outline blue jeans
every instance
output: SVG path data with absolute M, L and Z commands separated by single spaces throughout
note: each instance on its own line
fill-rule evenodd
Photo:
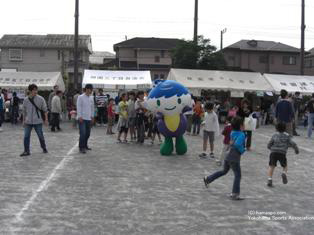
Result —
M 29 124 L 26 124 L 24 130 L 24 151 L 26 152 L 30 152 L 30 142 L 31 132 L 34 127 L 35 131 L 36 132 L 40 142 L 41 147 L 43 150 L 46 149 L 46 146 L 44 137 L 42 128 L 42 124 L 37 124 L 33 125 Z
M 308 118 L 308 136 L 310 139 L 312 135 L 312 131 L 314 119 L 314 113 L 309 113 Z
M 225 160 L 224 163 L 223 170 L 221 171 L 219 171 L 207 177 L 208 182 L 210 183 L 217 179 L 218 178 L 227 174 L 231 167 L 234 173 L 234 179 L 232 193 L 235 194 L 240 194 L 240 189 L 241 173 L 240 162 L 230 162 Z
M 201 117 L 199 116 L 194 116 L 193 119 L 192 123 L 193 125 L 193 134 L 199 134 L 200 132 L 201 121 Z
M 91 121 L 89 120 L 83 120 L 83 121 L 81 124 L 79 121 L 79 135 L 80 133 L 79 142 L 79 148 L 80 150 L 85 149 L 88 147 L 88 140 L 90 136 L 91 128 Z

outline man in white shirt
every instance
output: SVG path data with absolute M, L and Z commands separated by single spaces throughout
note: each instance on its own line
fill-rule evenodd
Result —
M 80 135 L 79 142 L 79 152 L 85 154 L 86 150 L 90 150 L 92 149 L 88 147 L 88 140 L 90 136 L 92 122 L 94 122 L 94 102 L 92 97 L 91 96 L 93 91 L 93 87 L 92 84 L 86 84 L 84 93 L 78 97 L 77 104 L 77 117 L 79 124 L 79 131 Z
M 62 112 L 61 99 L 62 95 L 62 91 L 58 90 L 60 91 L 57 91 L 55 96 L 52 98 L 51 107 L 51 113 L 52 117 L 51 124 L 51 131 L 54 132 L 55 132 L 56 127 L 58 131 L 61 131 L 60 126 L 60 115 Z

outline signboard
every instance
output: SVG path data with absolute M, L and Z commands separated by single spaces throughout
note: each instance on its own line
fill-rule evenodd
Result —
M 244 92 L 242 91 L 237 91 L 233 90 L 232 92 L 231 90 L 231 97 L 236 98 L 243 98 L 244 96 Z

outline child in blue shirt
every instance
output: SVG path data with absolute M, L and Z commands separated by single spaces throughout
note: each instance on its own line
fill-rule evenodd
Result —
M 217 172 L 209 176 L 204 178 L 205 187 L 208 187 L 208 185 L 218 178 L 225 175 L 229 172 L 230 168 L 234 171 L 234 179 L 232 193 L 230 197 L 233 200 L 241 200 L 240 196 L 240 189 L 241 173 L 240 162 L 241 156 L 245 151 L 245 141 L 246 137 L 243 131 L 242 132 L 243 126 L 243 119 L 239 117 L 234 117 L 231 122 L 233 130 L 231 133 L 230 150 L 225 159 L 224 162 L 223 170 Z

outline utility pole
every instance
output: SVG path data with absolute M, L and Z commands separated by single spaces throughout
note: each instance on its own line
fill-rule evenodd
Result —
M 78 46 L 79 28 L 79 0 L 76 0 L 75 11 L 75 27 L 74 44 L 74 88 L 77 89 L 78 89 L 78 61 L 79 57 Z
M 195 7 L 194 22 L 194 36 L 193 40 L 195 44 L 197 44 L 198 38 L 198 0 L 195 0 Z
M 305 22 L 305 0 L 302 0 L 302 6 L 301 23 L 301 46 L 300 59 L 300 74 L 303 75 L 304 75 L 304 62 L 305 40 L 305 27 L 306 29 Z
M 221 35 L 220 48 L 222 51 L 223 47 L 223 34 L 226 33 L 227 29 L 225 27 L 222 31 L 221 29 Z

